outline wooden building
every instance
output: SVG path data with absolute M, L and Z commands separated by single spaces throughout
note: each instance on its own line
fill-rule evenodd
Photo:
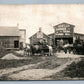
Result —
M 55 38 L 55 44 L 57 44 L 57 41 L 62 39 L 64 42 L 68 41 L 71 45 L 73 42 L 74 28 L 76 26 L 66 23 L 62 23 L 54 26 L 55 34 L 54 32 Z
M 2 46 L 7 49 L 18 49 L 19 47 L 19 40 L 20 36 L 19 29 L 16 27 L 0 27 L 0 46 Z
M 74 33 L 74 40 L 78 38 L 81 38 L 79 39 L 84 41 L 84 34 L 76 33 Z
M 14 27 L 10 27 L 2 26 L 0 28 L 0 47 L 2 47 L 6 49 L 20 49 L 21 46 L 22 48 L 25 43 L 26 37 L 26 32 L 25 34 L 26 30 L 21 29 L 19 30 L 18 26 Z
M 63 40 L 63 42 L 66 42 L 64 43 L 68 42 L 69 44 L 73 44 L 73 41 L 74 43 L 77 37 L 78 39 L 78 37 L 82 40 L 84 40 L 84 34 L 74 33 L 74 28 L 75 26 L 71 24 L 66 23 L 63 23 L 56 25 L 52 28 L 54 28 L 54 33 L 47 35 L 50 37 L 54 38 L 54 40 L 53 45 L 57 45 L 57 42 Z
M 29 38 L 30 40 L 30 44 L 36 44 L 38 42 L 44 42 L 44 41 L 49 45 L 51 45 L 51 41 L 52 42 L 50 37 L 42 32 L 41 29 L 41 28 L 38 29 L 40 30 Z
M 23 49 L 25 47 L 26 39 L 26 30 L 24 29 L 19 29 L 20 35 L 20 49 Z

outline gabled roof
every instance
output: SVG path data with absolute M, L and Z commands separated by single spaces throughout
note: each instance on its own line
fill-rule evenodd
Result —
M 12 27 L 0 26 L 0 36 L 20 36 L 19 30 L 18 27 Z
M 76 33 L 73 34 L 75 35 L 84 36 L 84 34 Z
M 28 38 L 30 39 L 38 33 L 36 33 L 31 36 Z
M 61 24 L 65 25 L 69 25 L 73 27 L 74 27 L 76 26 L 68 23 L 62 22 L 64 23 L 61 23 L 57 25 L 53 26 L 54 28 L 60 26 L 58 25 L 63 25 Z
M 55 34 L 53 33 L 49 34 L 47 35 L 49 36 L 53 36 Z
M 29 38 L 30 40 L 33 36 L 37 35 L 38 32 L 37 32 L 30 37 Z M 44 35 L 48 37 L 49 39 L 50 37 L 49 36 L 42 32 L 43 34 Z

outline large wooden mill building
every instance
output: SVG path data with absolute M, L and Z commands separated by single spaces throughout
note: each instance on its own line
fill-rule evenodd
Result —
M 81 38 L 79 39 L 84 40 L 84 34 L 75 33 L 74 30 L 74 28 L 75 26 L 71 24 L 65 23 L 60 23 L 60 24 L 53 26 L 54 30 L 54 33 L 47 35 L 50 37 L 54 38 L 54 44 L 52 44 L 56 46 L 58 42 L 59 41 L 63 40 L 64 43 L 68 42 L 69 44 L 73 44 L 77 38 Z

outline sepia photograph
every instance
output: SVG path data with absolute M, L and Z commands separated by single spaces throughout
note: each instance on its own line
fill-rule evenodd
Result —
M 25 81 L 32 80 L 84 80 L 84 22 L 84 4 L 32 4 L 16 5 L 10 4 L 12 5 L 0 5 L 0 81 L 17 81 L 21 80 Z

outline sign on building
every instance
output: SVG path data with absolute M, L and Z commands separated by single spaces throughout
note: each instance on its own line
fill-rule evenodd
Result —
M 73 36 L 73 27 L 71 25 L 67 24 L 66 24 L 62 23 L 64 24 L 60 24 L 55 27 L 55 35 L 58 36 Z
M 43 38 L 43 33 L 41 32 L 37 32 L 37 38 Z

